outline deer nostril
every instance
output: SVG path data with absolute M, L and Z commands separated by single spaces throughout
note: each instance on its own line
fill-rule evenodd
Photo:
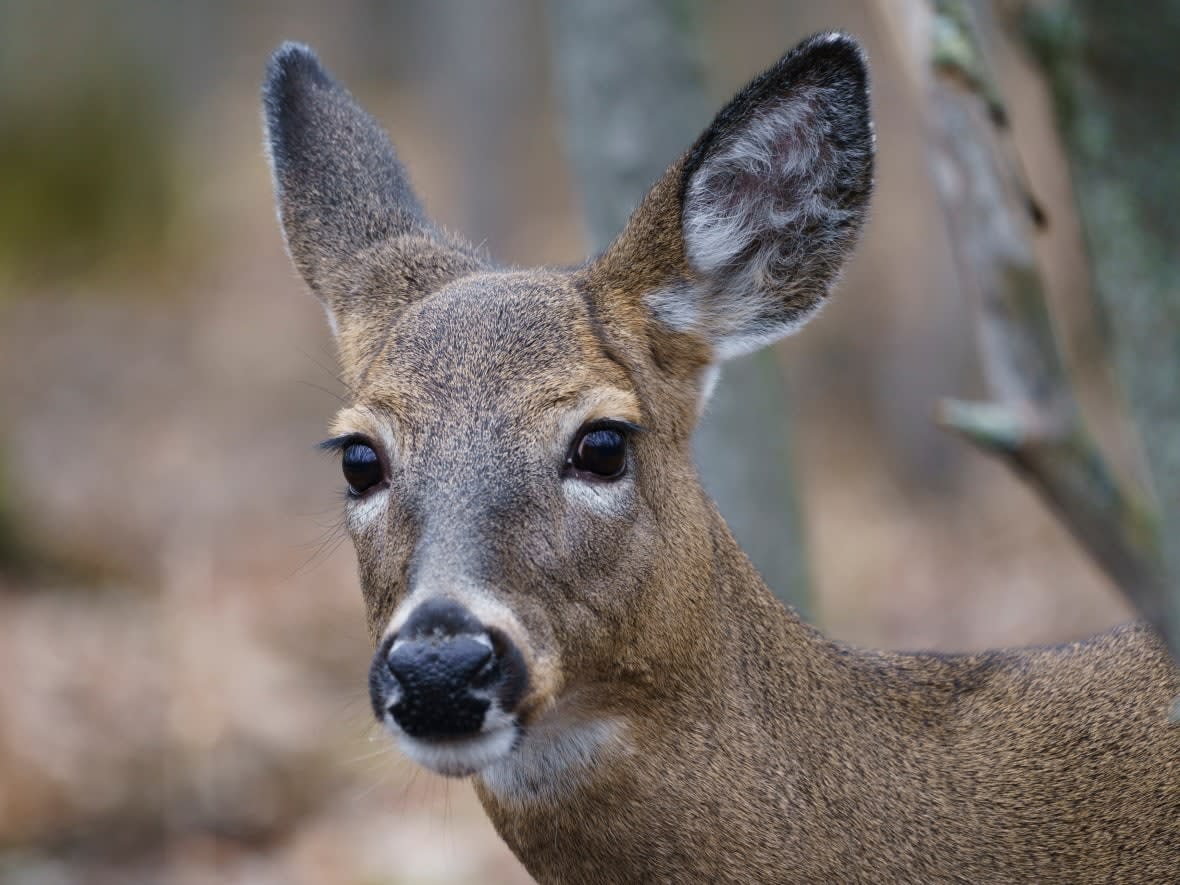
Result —
M 499 678 L 501 671 L 499 659 L 489 648 L 489 653 L 486 659 L 472 677 L 471 682 L 472 687 L 481 689 L 486 688 Z

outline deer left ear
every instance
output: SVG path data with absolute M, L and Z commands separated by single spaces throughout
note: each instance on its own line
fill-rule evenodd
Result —
M 309 47 L 287 42 L 270 58 L 263 89 L 266 146 L 272 169 L 277 206 L 287 247 L 295 266 L 325 307 L 345 369 L 365 364 L 385 341 L 385 328 L 401 308 L 455 278 L 480 266 L 482 260 L 471 249 L 441 233 L 427 218 L 386 133 L 325 70 Z
M 623 272 L 643 283 L 626 286 L 631 291 L 640 290 L 649 313 L 660 326 L 707 339 L 715 361 L 748 353 L 796 329 L 821 306 L 865 220 L 872 183 L 873 136 L 870 118 L 866 59 L 858 44 L 845 34 L 821 34 L 802 43 L 744 89 L 719 114 L 686 155 L 657 184 L 600 264 L 614 277 Z M 652 256 L 675 251 L 675 259 L 653 263 Z
M 428 222 L 384 131 L 322 67 L 314 53 L 306 46 L 285 42 L 270 59 L 263 88 L 263 102 L 266 144 L 283 231 L 291 257 L 312 290 L 327 302 L 332 295 L 325 291 L 328 276 L 359 251 L 388 238 L 430 230 Z

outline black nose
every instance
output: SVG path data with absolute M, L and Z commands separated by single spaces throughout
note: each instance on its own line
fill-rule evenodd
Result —
M 452 600 L 434 599 L 422 603 L 412 614 L 400 631 L 382 646 L 373 669 L 383 668 L 396 684 L 385 686 L 384 697 L 394 700 L 386 708 L 401 728 L 413 738 L 459 738 L 479 733 L 491 701 L 486 689 L 498 678 L 500 668 L 488 632 L 467 610 Z M 379 689 L 382 674 L 374 673 L 374 690 Z
M 451 639 L 439 640 L 430 639 L 397 643 L 387 658 L 387 666 L 401 685 L 421 688 L 429 686 L 451 692 L 465 689 L 472 685 L 491 659 L 493 652 L 489 642 L 482 637 L 478 638 L 459 637 Z

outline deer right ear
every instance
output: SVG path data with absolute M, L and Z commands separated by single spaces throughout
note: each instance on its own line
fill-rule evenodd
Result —
M 323 68 L 309 47 L 285 42 L 270 59 L 263 90 L 266 147 L 271 166 L 278 211 L 287 249 L 297 269 L 325 306 L 335 333 L 355 314 L 379 312 L 389 304 L 374 304 L 374 293 L 365 293 L 366 283 L 356 275 L 393 274 L 397 279 L 370 286 L 402 300 L 422 294 L 443 277 L 459 272 L 456 264 L 469 265 L 472 259 L 447 242 L 428 221 L 385 132 Z M 357 258 L 394 246 L 382 261 L 357 262 Z
M 872 181 L 873 138 L 869 112 L 867 68 L 862 50 L 851 37 L 835 33 L 818 35 L 802 43 L 744 89 L 720 113 L 685 156 L 654 186 L 621 235 L 594 268 L 609 289 L 637 295 L 658 328 L 705 339 L 713 362 L 750 352 L 794 330 L 819 309 L 865 220 Z

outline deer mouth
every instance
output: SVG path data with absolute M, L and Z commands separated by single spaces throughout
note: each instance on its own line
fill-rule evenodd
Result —
M 494 706 L 488 712 L 483 726 L 477 734 L 461 737 L 422 738 L 410 736 L 387 718 L 386 724 L 395 735 L 399 749 L 411 760 L 436 773 L 448 777 L 460 778 L 474 775 L 502 760 L 514 751 L 523 732 L 515 717 L 505 713 Z

